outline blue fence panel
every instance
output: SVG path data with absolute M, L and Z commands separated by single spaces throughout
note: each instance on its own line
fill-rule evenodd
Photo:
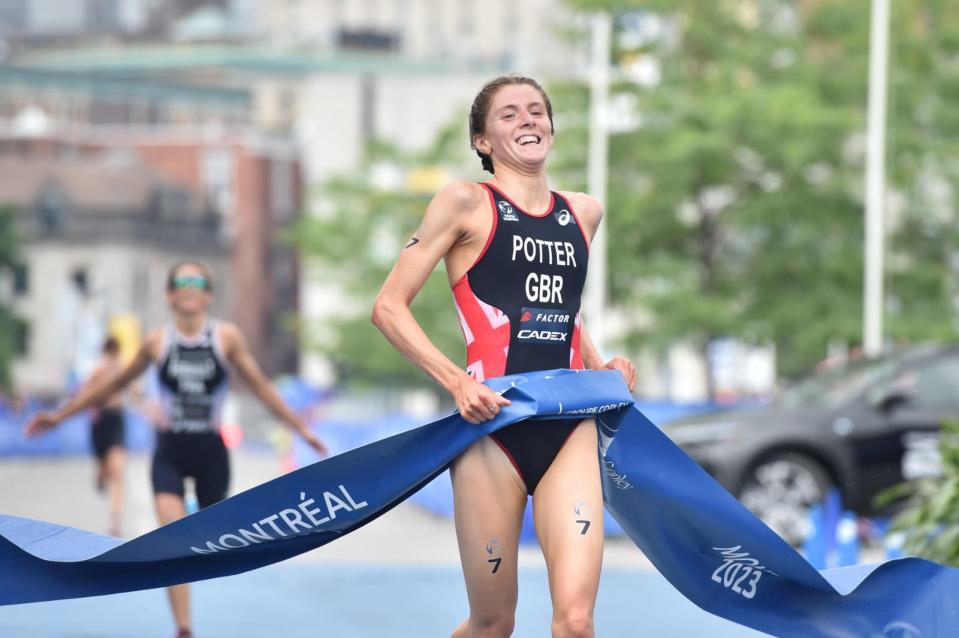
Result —
M 0 415 L 0 457 L 25 456 L 58 456 L 83 455 L 93 453 L 90 432 L 90 418 L 88 413 L 82 413 L 68 419 L 50 432 L 32 439 L 27 439 L 23 433 L 23 425 L 37 410 L 25 411 L 19 414 Z M 154 436 L 152 427 L 143 415 L 133 410 L 125 410 L 125 428 L 127 449 L 134 452 L 144 452 L 152 449 Z

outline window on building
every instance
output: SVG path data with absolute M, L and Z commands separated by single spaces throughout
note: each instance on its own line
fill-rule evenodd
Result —
M 276 96 L 276 126 L 283 129 L 290 129 L 294 127 L 296 122 L 297 106 L 297 98 L 295 90 L 287 87 L 279 90 Z
M 97 33 L 113 33 L 120 30 L 120 20 L 118 3 L 114 0 L 87 0 L 86 13 L 86 25 L 88 30 Z
M 457 29 L 459 37 L 467 41 L 472 40 L 475 32 L 475 21 L 472 15 L 465 11 L 458 17 Z
M 338 48 L 345 50 L 352 50 L 382 52 L 391 52 L 399 50 L 399 36 L 395 33 L 371 29 L 340 29 L 337 38 Z
M 30 351 L 30 344 L 31 334 L 30 325 L 23 321 L 18 320 L 14 322 L 14 350 L 17 357 L 23 358 L 28 356 Z
M 155 186 L 150 195 L 148 210 L 149 215 L 154 218 L 171 218 L 182 217 L 190 212 L 190 205 L 189 194 L 182 189 L 166 184 Z
M 23 33 L 27 25 L 28 9 L 29 11 L 27 0 L 0 0 L 0 33 L 9 34 Z
M 42 229 L 50 231 L 56 231 L 61 229 L 65 222 L 67 203 L 66 197 L 59 185 L 52 181 L 43 186 L 37 198 L 35 207 L 38 220 Z
M 116 99 L 102 98 L 95 98 L 90 105 L 90 117 L 93 124 L 114 125 L 128 124 L 131 120 L 131 105 L 125 101 L 120 101 Z
M 220 148 L 207 150 L 203 156 L 202 167 L 202 182 L 207 201 L 211 208 L 221 215 L 228 217 L 233 213 L 234 165 L 233 155 L 229 149 Z
M 291 218 L 295 213 L 293 195 L 294 188 L 292 162 L 281 159 L 277 159 L 270 162 L 270 191 L 271 211 L 275 219 L 279 221 L 285 221 Z
M 90 284 L 88 272 L 85 267 L 78 267 L 73 270 L 70 276 L 70 280 L 73 285 L 75 290 L 80 294 L 84 296 L 88 295 L 90 291 Z
M 20 296 L 27 294 L 29 291 L 29 272 L 27 266 L 24 264 L 15 264 L 13 267 L 13 290 L 15 295 Z

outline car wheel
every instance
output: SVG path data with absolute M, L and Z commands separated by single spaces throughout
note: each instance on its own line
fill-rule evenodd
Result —
M 785 540 L 794 546 L 800 546 L 812 531 L 809 513 L 811 507 L 821 503 L 829 489 L 833 486 L 833 481 L 825 468 L 820 463 L 809 457 L 798 453 L 780 453 L 763 459 L 752 467 L 743 480 L 738 495 L 739 500 Z

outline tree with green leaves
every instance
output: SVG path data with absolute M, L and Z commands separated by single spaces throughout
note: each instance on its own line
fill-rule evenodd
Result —
M 959 422 L 952 421 L 942 424 L 938 449 L 943 473 L 939 476 L 917 479 L 888 489 L 877 497 L 877 505 L 882 506 L 905 499 L 905 505 L 893 520 L 892 529 L 903 535 L 903 551 L 909 555 L 922 557 L 945 565 L 959 566 Z
M 655 59 L 661 71 L 660 82 L 643 86 L 623 76 L 612 92 L 633 98 L 641 124 L 636 130 L 611 135 L 609 217 L 612 303 L 653 319 L 634 326 L 628 337 L 635 345 L 665 345 L 680 341 L 696 342 L 708 358 L 709 345 L 717 336 L 775 344 L 780 374 L 793 377 L 810 370 L 825 354 L 829 340 L 859 341 L 861 332 L 863 204 L 862 195 L 869 14 L 868 0 L 822 0 L 818 2 L 673 0 L 667 1 L 587 0 L 572 3 L 582 9 L 601 9 L 657 22 L 661 36 L 614 52 L 617 60 Z M 928 339 L 955 336 L 954 275 L 947 263 L 957 248 L 952 199 L 946 210 L 930 208 L 928 179 L 951 177 L 955 169 L 952 128 L 954 118 L 935 95 L 955 85 L 956 28 L 943 18 L 950 2 L 914 2 L 897 3 L 894 17 L 890 164 L 895 217 L 890 242 L 888 325 L 890 338 Z
M 11 368 L 13 361 L 17 354 L 18 340 L 25 328 L 23 321 L 16 314 L 8 302 L 0 302 L 0 389 L 7 392 L 11 391 L 13 384 Z M 20 237 L 16 231 L 15 212 L 10 206 L 0 206 L 0 273 L 6 278 L 14 278 L 16 269 L 20 266 Z
M 289 235 L 308 257 L 308 270 L 317 273 L 317 281 L 333 281 L 341 303 L 320 326 L 300 325 L 309 345 L 326 356 L 333 365 L 340 381 L 349 384 L 435 388 L 426 376 L 412 371 L 410 366 L 381 335 L 369 319 L 372 300 L 385 279 L 404 244 L 417 228 L 432 194 L 448 179 L 446 167 L 466 161 L 465 122 L 459 122 L 441 132 L 434 144 L 423 152 L 407 153 L 385 143 L 371 143 L 357 171 L 319 185 L 317 195 L 326 203 L 328 210 L 304 216 Z M 464 359 L 464 344 L 445 271 L 441 263 L 428 280 L 412 306 L 413 314 L 436 346 L 454 361 Z
M 955 339 L 959 323 L 956 316 L 959 303 L 959 225 L 957 221 L 959 170 L 959 121 L 950 96 L 959 95 L 959 71 L 954 63 L 959 54 L 959 26 L 954 18 L 959 14 L 959 0 L 909 0 L 894 3 L 890 83 L 889 170 L 894 191 L 892 204 L 897 226 L 889 241 L 889 264 L 887 270 L 887 314 L 890 336 L 898 340 Z

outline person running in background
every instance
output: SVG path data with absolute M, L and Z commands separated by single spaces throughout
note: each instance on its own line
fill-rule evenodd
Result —
M 206 266 L 196 260 L 176 263 L 169 271 L 166 286 L 167 301 L 173 316 L 173 323 L 148 334 L 132 361 L 117 372 L 94 384 L 88 385 L 59 410 L 37 414 L 26 426 L 27 436 L 35 436 L 52 428 L 78 411 L 105 401 L 137 378 L 151 363 L 155 365 L 161 390 L 162 413 L 152 467 L 152 481 L 158 521 L 164 525 L 184 517 L 187 513 L 184 498 L 184 478 L 193 477 L 198 504 L 202 509 L 227 497 L 230 475 L 229 457 L 220 433 L 220 412 L 227 390 L 229 370 L 237 371 L 258 398 L 318 453 L 327 454 L 327 447 L 283 401 L 254 359 L 241 332 L 234 323 L 209 318 L 208 311 L 213 295 L 212 277 Z M 179 638 L 190 638 L 192 634 L 189 584 L 169 587 L 169 597 Z
M 121 536 L 124 495 L 124 475 L 126 463 L 125 438 L 125 429 L 122 392 L 117 391 L 107 396 L 102 402 L 93 406 L 91 417 L 91 441 L 97 464 L 96 484 L 99 491 L 105 491 L 109 494 L 110 512 L 109 534 L 113 536 Z M 94 370 L 86 382 L 85 386 L 95 386 L 118 374 L 122 367 L 119 342 L 112 336 L 106 339 L 102 347 L 102 356 Z

